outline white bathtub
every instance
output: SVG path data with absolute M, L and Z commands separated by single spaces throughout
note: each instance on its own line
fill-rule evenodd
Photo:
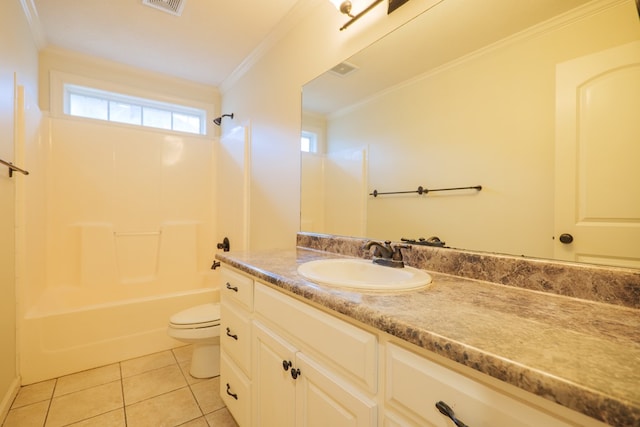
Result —
M 19 323 L 20 350 L 19 359 L 23 384 L 29 384 L 96 367 L 184 345 L 168 336 L 166 332 L 168 319 L 171 314 L 189 307 L 208 302 L 219 301 L 219 290 L 215 288 L 199 288 L 186 291 L 143 297 L 130 297 L 122 300 L 123 295 L 113 295 L 108 299 L 101 295 L 76 288 L 59 288 L 46 291 L 35 306 L 29 309 Z

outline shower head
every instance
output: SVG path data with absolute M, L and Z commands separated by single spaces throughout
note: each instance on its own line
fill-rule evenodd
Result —
M 213 122 L 217 125 L 220 126 L 222 121 L 222 118 L 226 117 L 230 117 L 232 119 L 234 118 L 234 114 L 232 113 L 230 114 L 224 114 L 221 116 L 214 119 L 213 118 Z

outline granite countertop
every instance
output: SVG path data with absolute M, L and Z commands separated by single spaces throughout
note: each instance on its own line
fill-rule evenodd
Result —
M 429 271 L 434 280 L 427 288 L 415 291 L 383 293 L 346 291 L 310 282 L 297 273 L 298 264 L 317 259 L 341 257 L 334 253 L 299 248 L 288 250 L 232 252 L 215 255 L 219 260 L 300 297 L 457 362 L 594 418 L 616 426 L 640 426 L 640 310 L 508 286 Z

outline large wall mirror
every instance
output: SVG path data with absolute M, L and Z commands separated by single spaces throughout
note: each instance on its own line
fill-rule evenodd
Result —
M 303 87 L 303 146 L 302 160 L 301 229 L 305 231 L 392 240 L 438 237 L 448 247 L 562 260 L 640 268 L 640 54 L 640 22 L 634 0 L 540 0 L 530 1 L 494 0 L 445 0 Z M 431 190 L 477 186 L 483 188 L 438 192 Z

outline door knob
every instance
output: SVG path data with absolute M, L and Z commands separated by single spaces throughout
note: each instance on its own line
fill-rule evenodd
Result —
M 572 243 L 574 239 L 572 235 L 567 233 L 562 233 L 559 238 L 560 242 L 564 244 L 568 244 Z

